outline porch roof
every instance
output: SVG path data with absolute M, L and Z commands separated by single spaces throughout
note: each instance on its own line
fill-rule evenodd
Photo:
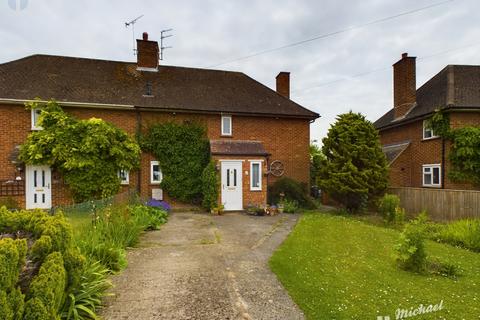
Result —
M 268 156 L 269 154 L 265 149 L 261 141 L 239 140 L 211 140 L 210 143 L 211 155 L 228 155 L 261 156 Z

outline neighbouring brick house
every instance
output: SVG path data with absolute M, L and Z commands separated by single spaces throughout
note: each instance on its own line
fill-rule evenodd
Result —
M 142 39 L 137 41 L 138 52 L 137 63 L 43 55 L 34 55 L 0 65 L 0 198 L 13 197 L 24 208 L 48 208 L 55 205 L 72 203 L 67 187 L 58 173 L 45 166 L 27 166 L 17 161 L 18 149 L 31 131 L 41 129 L 36 127 L 36 112 L 24 110 L 24 102 L 37 98 L 57 100 L 66 111 L 79 118 L 101 118 L 123 129 L 133 136 L 140 130 L 154 123 L 171 121 L 182 122 L 198 122 L 206 125 L 213 158 L 217 161 L 222 181 L 220 200 L 227 210 L 242 210 L 249 204 L 261 205 L 267 202 L 267 186 L 277 179 L 270 171 L 272 162 L 276 171 L 304 183 L 309 183 L 309 147 L 310 125 L 319 115 L 302 107 L 289 99 L 289 73 L 281 72 L 277 77 L 277 93 L 242 73 L 225 71 L 167 66 L 159 66 L 158 42 L 148 40 L 148 36 L 145 32 Z M 162 192 L 159 185 L 162 178 L 161 166 L 152 155 L 144 153 L 141 157 L 141 167 L 136 172 L 122 173 L 122 189 L 135 189 L 144 197 L 164 198 L 175 203 Z
M 447 66 L 418 89 L 416 87 L 416 58 L 404 53 L 401 59 L 393 65 L 394 79 L 394 101 L 393 108 L 374 123 L 375 127 L 379 130 L 381 142 L 390 166 L 390 186 L 395 187 L 409 187 L 455 189 L 465 190 L 474 189 L 472 185 L 452 182 L 448 177 L 450 165 L 448 159 L 450 142 L 438 137 L 426 126 L 426 122 L 436 110 L 442 108 L 449 114 L 451 127 L 456 128 L 473 125 L 480 126 L 480 66 L 454 65 Z

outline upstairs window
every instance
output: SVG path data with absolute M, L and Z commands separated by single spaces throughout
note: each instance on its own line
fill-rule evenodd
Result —
M 429 164 L 427 165 L 423 165 L 423 186 L 426 187 L 440 187 L 441 185 L 441 165 L 439 164 Z
M 127 170 L 121 170 L 118 172 L 118 176 L 122 185 L 128 185 L 129 183 L 129 171 Z
M 231 136 L 232 134 L 232 117 L 230 116 L 222 116 L 221 119 L 221 135 L 224 136 Z
M 262 162 L 260 161 L 251 161 L 250 164 L 250 190 L 255 191 L 261 191 L 262 189 Z
M 38 125 L 38 120 L 41 113 L 41 109 L 32 109 L 31 112 L 31 129 L 34 130 L 42 130 L 42 127 Z
M 424 140 L 431 139 L 438 137 L 428 125 L 428 120 L 424 120 L 423 123 L 423 138 Z
M 158 161 L 151 161 L 151 184 L 160 184 L 162 180 L 163 176 L 161 171 L 160 166 Z

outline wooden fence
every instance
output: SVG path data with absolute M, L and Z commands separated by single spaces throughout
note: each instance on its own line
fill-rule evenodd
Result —
M 425 209 L 432 220 L 443 221 L 456 220 L 464 218 L 480 218 L 480 191 L 462 190 L 431 189 L 423 188 L 414 188 L 407 187 L 403 188 L 389 188 L 388 192 L 399 196 L 401 200 L 401 206 L 405 209 L 407 213 L 415 215 Z

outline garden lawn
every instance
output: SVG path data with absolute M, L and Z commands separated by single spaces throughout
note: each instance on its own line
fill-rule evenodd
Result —
M 434 258 L 457 265 L 461 273 L 457 280 L 440 276 L 428 275 L 419 275 L 398 269 L 393 252 L 393 248 L 399 236 L 399 231 L 370 225 L 351 218 L 320 213 L 308 213 L 301 218 L 291 234 L 272 256 L 270 266 L 294 300 L 304 312 L 308 319 L 374 319 L 378 316 L 389 316 L 394 319 L 397 308 L 410 309 L 422 305 L 436 304 L 443 300 L 443 310 L 426 315 L 417 316 L 412 319 L 478 319 L 480 312 L 480 254 L 443 244 L 428 241 L 426 247 L 429 258 Z

